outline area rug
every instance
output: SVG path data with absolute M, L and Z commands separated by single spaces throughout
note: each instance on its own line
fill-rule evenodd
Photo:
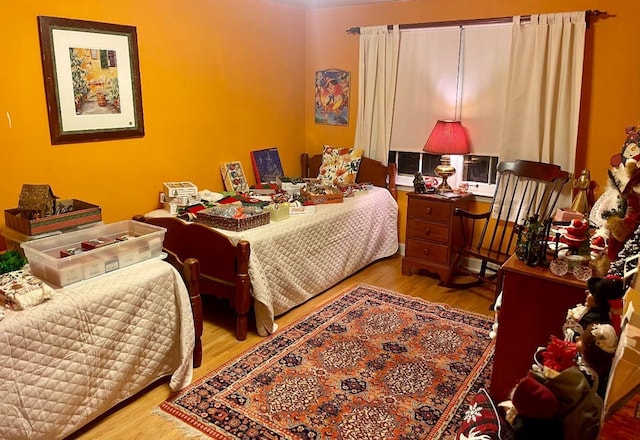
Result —
M 453 439 L 471 399 L 479 388 L 488 388 L 493 356 L 493 344 L 488 336 L 492 323 L 489 318 L 367 285 L 357 285 L 318 310 L 270 336 L 237 358 L 222 366 L 162 403 L 158 409 L 203 435 L 217 439 L 237 438 L 248 439 L 338 439 L 366 440 L 387 439 Z

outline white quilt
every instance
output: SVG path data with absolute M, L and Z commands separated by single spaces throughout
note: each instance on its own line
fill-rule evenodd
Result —
M 24 311 L 5 310 L 5 317 L 0 323 L 0 439 L 50 439 L 63 438 L 125 399 L 136 393 L 160 377 L 171 375 L 170 388 L 179 391 L 191 382 L 194 341 L 194 326 L 188 294 L 179 273 L 166 262 L 156 260 L 142 263 L 79 284 L 56 290 L 53 299 Z
M 249 264 L 249 273 L 252 285 L 258 333 L 264 336 L 276 330 L 274 318 L 329 288 L 376 260 L 396 254 L 398 247 L 398 205 L 386 189 L 374 187 L 366 193 L 345 199 L 343 203 L 317 205 L 315 213 L 291 215 L 288 219 L 241 232 L 218 231 L 228 236 L 234 244 L 241 239 L 249 241 L 251 248 Z

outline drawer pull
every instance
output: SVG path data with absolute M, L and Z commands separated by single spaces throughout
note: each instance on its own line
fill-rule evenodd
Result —
M 425 255 L 429 255 L 429 249 L 427 248 L 426 247 L 423 251 L 423 252 Z
M 432 213 L 432 209 L 431 207 L 427 207 L 425 210 L 427 214 L 431 214 Z
M 430 227 L 426 227 L 424 231 L 425 235 L 430 235 L 431 230 Z

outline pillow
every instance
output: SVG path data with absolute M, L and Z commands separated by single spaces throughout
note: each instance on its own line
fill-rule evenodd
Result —
M 490 397 L 484 388 L 481 388 L 475 396 L 465 412 L 462 424 L 459 429 L 456 436 L 456 440 L 486 439 L 497 440 L 501 440 L 501 425 L 500 418 Z
M 323 153 L 322 162 L 319 172 L 319 178 L 326 184 L 354 184 L 363 154 L 363 149 L 345 148 L 341 148 L 325 145 Z

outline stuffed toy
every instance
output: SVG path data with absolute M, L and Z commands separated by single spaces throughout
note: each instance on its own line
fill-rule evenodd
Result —
M 590 324 L 595 322 L 609 324 L 613 322 L 611 313 L 612 307 L 611 303 L 617 303 L 624 295 L 625 291 L 625 287 L 621 277 L 615 276 L 608 276 L 603 278 L 597 277 L 590 278 L 587 282 L 587 293 L 584 304 L 578 304 L 573 308 L 568 310 L 566 319 L 563 325 L 563 332 L 566 341 L 574 341 L 583 334 L 585 328 Z M 619 331 L 619 319 L 617 328 Z
M 558 415 L 560 406 L 557 398 L 546 386 L 528 374 L 515 387 L 511 396 L 511 411 L 507 418 L 512 426 L 512 430 L 508 432 L 507 438 L 515 440 L 543 439 L 548 440 L 563 439 L 563 427 L 562 422 Z
M 597 393 L 604 399 L 606 391 L 607 383 L 615 352 L 617 347 L 618 339 L 616 331 L 612 325 L 593 322 L 586 327 L 584 332 L 576 343 L 576 347 L 579 353 L 577 364 L 593 371 L 596 375 L 594 379 L 597 384 Z M 585 371 L 590 374 L 589 370 Z

